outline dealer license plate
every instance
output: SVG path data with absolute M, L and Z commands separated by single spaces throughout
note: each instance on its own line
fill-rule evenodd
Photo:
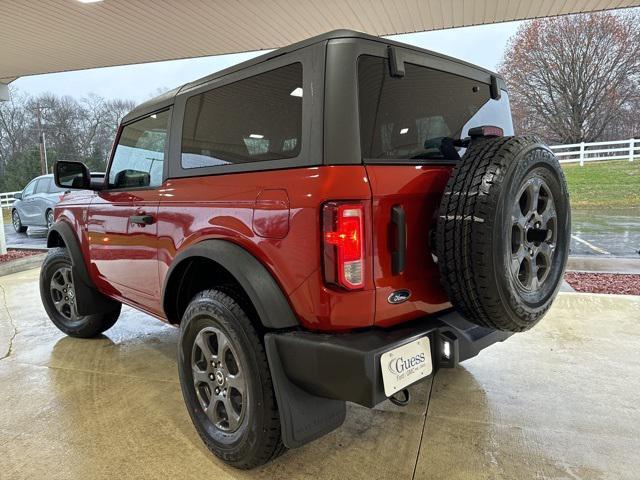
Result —
M 430 349 L 430 339 L 426 336 L 384 353 L 380 357 L 381 366 L 385 395 L 388 397 L 408 386 L 432 373 L 432 365 Z

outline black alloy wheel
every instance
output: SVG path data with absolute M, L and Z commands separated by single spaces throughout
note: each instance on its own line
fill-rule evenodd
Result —
M 216 428 L 224 432 L 235 432 L 242 423 L 248 404 L 248 390 L 243 372 L 244 367 L 225 333 L 217 327 L 206 327 L 198 332 L 192 349 L 191 362 L 194 386 L 200 405 Z
M 59 314 L 69 321 L 74 322 L 78 321 L 79 317 L 76 306 L 76 300 L 72 277 L 71 268 L 67 266 L 62 266 L 52 274 L 50 284 L 50 293 L 53 304 Z

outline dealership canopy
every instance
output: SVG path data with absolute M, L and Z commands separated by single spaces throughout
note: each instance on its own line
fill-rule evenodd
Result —
M 8 84 L 17 77 L 44 73 L 212 55 L 280 47 L 333 29 L 347 28 L 378 35 L 386 35 L 433 30 L 601 10 L 638 6 L 640 0 L 325 0 L 321 1 L 305 0 L 175 0 L 15 0 L 0 2 L 0 84 Z M 4 92 L 0 85 L 0 98 Z

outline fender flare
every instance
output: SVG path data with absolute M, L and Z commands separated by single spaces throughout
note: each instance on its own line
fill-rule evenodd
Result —
M 272 329 L 278 329 L 298 327 L 299 323 L 284 293 L 271 274 L 259 260 L 246 250 L 237 244 L 225 240 L 212 239 L 201 241 L 185 249 L 174 258 L 165 278 L 162 293 L 164 313 L 169 317 L 173 297 L 168 293 L 177 286 L 173 277 L 176 268 L 188 259 L 200 257 L 214 261 L 231 274 L 240 285 L 251 301 L 263 326 Z
M 57 234 L 60 237 L 70 256 L 72 261 L 72 268 L 75 280 L 79 279 L 89 287 L 96 288 L 89 276 L 80 246 L 72 227 L 67 222 L 59 221 L 52 226 L 47 235 L 47 248 L 57 247 L 62 246 L 56 237 Z
M 100 293 L 91 278 L 89 274 L 79 242 L 72 228 L 67 222 L 61 221 L 57 221 L 48 232 L 47 239 L 47 248 L 58 247 L 65 247 L 70 254 L 72 265 L 72 275 L 74 282 L 74 287 L 76 294 L 76 307 L 80 315 L 87 315 L 108 312 L 118 307 L 118 302 Z

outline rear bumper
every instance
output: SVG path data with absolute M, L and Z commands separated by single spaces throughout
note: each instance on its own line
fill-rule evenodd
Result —
M 375 329 L 359 332 L 339 334 L 329 334 L 298 331 L 266 334 L 265 339 L 266 350 L 280 413 L 283 441 L 288 448 L 298 447 L 333 430 L 341 425 L 346 415 L 346 400 L 368 407 L 373 407 L 387 398 L 384 392 L 380 362 L 380 357 L 383 353 L 427 335 L 431 343 L 433 374 L 440 368 L 453 368 L 460 362 L 475 356 L 483 349 L 509 337 L 512 333 L 482 328 L 468 322 L 456 312 L 449 312 L 435 317 L 429 317 L 410 324 L 387 330 Z M 449 342 L 449 357 L 444 356 L 444 342 Z
M 272 335 L 284 373 L 289 380 L 308 393 L 325 398 L 354 402 L 367 407 L 372 407 L 385 400 L 379 357 L 385 352 L 427 335 L 431 343 L 433 372 L 440 368 L 453 368 L 460 362 L 476 356 L 480 351 L 494 343 L 506 340 L 512 333 L 482 328 L 470 323 L 456 312 L 450 312 L 437 317 L 432 317 L 397 328 L 386 330 L 376 329 L 360 332 L 340 334 L 329 334 L 305 332 L 291 332 Z M 449 357 L 444 356 L 444 342 L 449 342 Z

